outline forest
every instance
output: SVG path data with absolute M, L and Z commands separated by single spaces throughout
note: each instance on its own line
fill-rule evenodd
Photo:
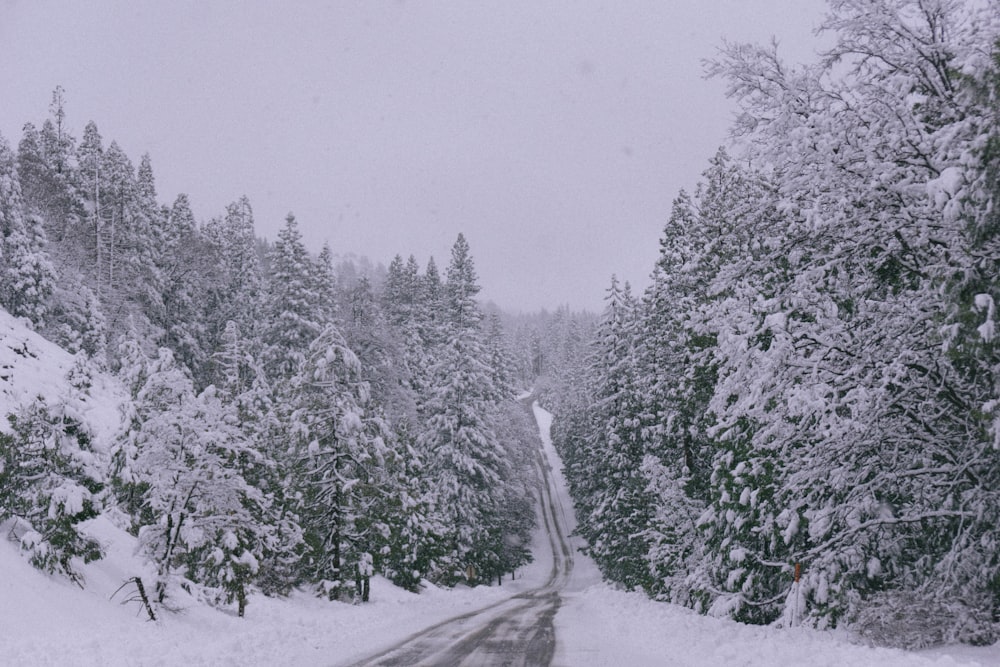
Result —
M 77 526 L 104 511 L 128 528 L 157 572 L 156 581 L 139 582 L 152 618 L 178 585 L 218 604 L 236 604 L 242 617 L 251 589 L 274 595 L 305 586 L 333 600 L 368 600 L 371 574 L 382 574 L 398 585 L 415 591 L 423 578 L 442 585 L 497 581 L 531 559 L 527 544 L 534 524 L 533 431 L 523 405 L 515 400 L 514 369 L 497 312 L 487 318 L 475 297 L 480 288 L 469 246 L 459 234 L 442 277 L 434 263 L 396 256 L 386 270 L 357 259 L 337 262 L 329 247 L 310 254 L 291 213 L 273 245 L 255 237 L 253 209 L 245 196 L 227 207 L 225 214 L 198 225 L 185 194 L 166 207 L 158 202 L 150 157 L 143 156 L 137 169 L 114 141 L 106 145 L 93 121 L 78 140 L 67 128 L 64 90 L 57 87 L 41 129 L 28 122 L 15 152 L 0 139 L 0 305 L 77 357 L 67 385 L 84 396 L 96 371 L 113 372 L 128 390 L 122 429 L 103 466 L 86 425 L 64 402 L 17 406 L 0 436 L 0 515 L 36 567 L 75 579 L 73 559 L 100 559 L 101 547 Z
M 48 119 L 25 126 L 16 150 L 0 138 L 0 306 L 78 357 L 68 384 L 85 394 L 96 371 L 116 373 L 129 392 L 122 432 L 102 466 L 84 424 L 61 404 L 19 405 L 0 435 L 0 514 L 36 567 L 74 578 L 74 558 L 101 558 L 100 545 L 78 530 L 78 523 L 107 512 L 135 535 L 158 577 L 145 583 L 152 616 L 180 586 L 243 612 L 250 590 L 278 596 L 300 586 L 332 600 L 364 600 L 373 573 L 416 591 L 422 582 L 496 581 L 529 561 L 536 485 L 530 418 L 516 395 L 527 389 L 554 415 L 553 441 L 563 459 L 586 550 L 607 580 L 663 601 L 747 623 L 853 629 L 873 643 L 912 647 L 944 642 L 993 643 L 1000 637 L 1000 363 L 995 310 L 1000 288 L 1000 12 L 994 1 L 833 0 L 823 29 L 834 45 L 813 63 L 786 64 L 777 45 L 726 44 L 708 68 L 738 105 L 730 144 L 709 159 L 699 184 L 674 198 L 648 288 L 639 293 L 612 277 L 601 316 L 558 310 L 515 317 L 483 308 L 470 246 L 460 234 L 442 275 L 435 264 L 397 254 L 385 270 L 306 249 L 291 213 L 274 243 L 256 237 L 251 203 L 244 196 L 219 216 L 198 223 L 184 194 L 160 205 L 149 155 L 137 166 L 90 122 L 79 139 L 67 128 L 65 92 L 56 87 Z
M 591 343 L 568 329 L 560 339 L 568 354 L 550 354 L 554 366 L 541 390 L 556 417 L 554 429 L 590 554 L 608 579 L 663 600 L 750 623 L 853 628 L 874 642 L 913 647 L 948 641 L 993 644 L 1000 618 L 1000 376 L 996 316 L 1000 270 L 1000 18 L 996 3 L 837 1 L 824 28 L 836 43 L 816 64 L 789 66 L 772 46 L 727 45 L 709 68 L 739 104 L 731 151 L 720 150 L 709 162 L 695 190 L 678 194 L 662 235 L 651 286 L 640 295 L 613 279 Z

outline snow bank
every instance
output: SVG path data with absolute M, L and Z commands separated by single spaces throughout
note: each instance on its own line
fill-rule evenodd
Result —
M 837 634 L 803 629 L 781 629 L 746 625 L 699 615 L 682 607 L 651 601 L 643 594 L 618 591 L 599 583 L 567 597 L 556 619 L 556 634 L 560 642 L 554 665 L 607 665 L 654 666 L 658 665 L 697 666 L 739 665 L 744 666 L 807 665 L 817 667 L 861 666 L 982 665 L 1000 664 L 1000 652 L 993 648 L 949 647 L 933 653 L 911 653 L 893 649 L 881 649 L 851 644 Z
M 397 642 L 431 624 L 474 610 L 539 584 L 545 578 L 544 564 L 533 565 L 518 573 L 519 579 L 500 586 L 443 590 L 431 586 L 418 596 L 398 588 L 379 576 L 372 580 L 372 603 L 355 606 L 330 602 L 299 592 L 286 599 L 252 596 L 245 619 L 236 618 L 235 611 L 216 610 L 190 599 L 173 600 L 180 610 L 162 614 L 158 623 L 148 621 L 137 603 L 122 604 L 131 589 L 114 594 L 123 581 L 134 575 L 150 575 L 134 555 L 134 539 L 103 517 L 86 524 L 86 530 L 107 545 L 107 558 L 87 565 L 77 563 L 87 582 L 84 589 L 38 572 L 19 555 L 15 544 L 0 540 L 0 663 L 14 665 L 107 666 L 322 665 L 349 664 Z

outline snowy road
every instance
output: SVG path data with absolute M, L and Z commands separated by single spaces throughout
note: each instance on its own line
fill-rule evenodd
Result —
M 368 666 L 434 665 L 439 666 L 477 665 L 485 666 L 549 665 L 555 653 L 555 637 L 553 621 L 561 603 L 560 591 L 566 587 L 574 566 L 573 551 L 567 539 L 568 516 L 565 505 L 565 493 L 556 487 L 548 454 L 543 447 L 537 451 L 536 466 L 539 482 L 540 512 L 552 564 L 547 581 L 541 586 L 515 595 L 485 608 L 446 620 L 411 636 L 391 648 L 357 663 Z M 549 556 L 536 553 L 535 559 Z

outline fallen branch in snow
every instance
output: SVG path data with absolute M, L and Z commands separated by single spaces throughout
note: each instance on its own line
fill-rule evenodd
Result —
M 136 590 L 136 594 L 129 597 L 122 601 L 122 605 L 132 602 L 140 602 L 147 613 L 151 621 L 157 621 L 156 616 L 145 591 L 145 588 L 140 577 L 135 576 L 126 580 L 110 597 L 112 599 L 124 588 L 131 583 L 135 584 Z

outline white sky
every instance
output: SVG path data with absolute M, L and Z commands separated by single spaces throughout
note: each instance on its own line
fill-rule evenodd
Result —
M 188 193 L 199 220 L 223 213 L 226 204 L 247 193 L 254 207 L 258 233 L 273 239 L 289 209 L 296 214 L 308 245 L 316 251 L 327 240 L 336 253 L 356 252 L 387 264 L 395 253 L 415 254 L 422 264 L 432 254 L 443 270 L 458 232 L 468 236 L 485 297 L 512 311 L 559 306 L 599 309 L 612 272 L 644 288 L 656 257 L 660 232 L 679 188 L 692 188 L 717 146 L 724 143 L 732 111 L 721 81 L 703 81 L 701 59 L 713 56 L 722 39 L 763 42 L 777 35 L 784 55 L 795 62 L 810 59 L 819 42 L 812 33 L 825 11 L 822 0 L 665 0 L 438 2 L 261 2 L 0 0 L 0 131 L 15 148 L 24 122 L 43 122 L 54 86 L 65 87 L 69 127 L 79 138 L 88 119 L 96 121 L 106 143 L 116 139 L 136 164 L 143 151 L 151 154 L 161 200 L 169 204 L 179 191 Z

